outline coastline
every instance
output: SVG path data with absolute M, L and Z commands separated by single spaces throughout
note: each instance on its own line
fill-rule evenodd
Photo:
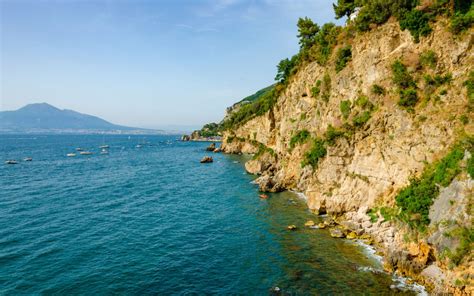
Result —
M 387 251 L 383 249 L 380 245 L 374 243 L 372 244 L 366 243 L 369 241 L 358 238 L 352 239 L 345 237 L 341 239 L 345 239 L 348 243 L 354 244 L 360 247 L 364 250 L 364 254 L 378 262 L 380 265 L 380 269 L 376 269 L 372 267 L 362 267 L 360 268 L 368 272 L 381 273 L 385 273 L 391 275 L 393 283 L 390 288 L 403 291 L 408 290 L 415 292 L 420 296 L 425 296 L 429 295 L 427 287 L 424 285 L 425 283 L 410 277 L 405 277 L 392 270 L 385 268 L 387 259 L 383 254 Z M 341 224 L 331 218 L 326 214 L 319 214 L 318 217 L 330 222 L 324 224 L 331 225 L 336 225 L 334 226 L 329 226 L 326 231 L 339 226 L 345 227 L 344 224 Z M 304 193 L 292 190 L 287 190 L 294 194 L 299 198 L 303 200 L 307 203 L 308 199 Z M 355 221 L 346 220 L 340 222 L 350 222 L 354 223 Z M 369 240 L 374 242 L 374 237 Z M 333 238 L 337 240 L 342 238 Z

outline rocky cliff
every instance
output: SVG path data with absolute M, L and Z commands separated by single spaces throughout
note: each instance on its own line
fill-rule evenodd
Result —
M 257 180 L 262 191 L 296 190 L 305 194 L 309 208 L 316 213 L 327 213 L 346 231 L 353 232 L 374 242 L 385 255 L 386 268 L 414 278 L 429 286 L 433 292 L 448 292 L 458 294 L 473 295 L 472 224 L 473 180 L 467 168 L 471 164 L 472 140 L 474 121 L 468 85 L 474 61 L 472 28 L 458 36 L 448 31 L 448 20 L 440 17 L 432 26 L 432 32 L 417 43 L 408 31 L 402 31 L 398 23 L 393 19 L 364 33 L 340 35 L 333 52 L 350 45 L 351 55 L 345 67 L 337 69 L 338 57 L 334 53 L 322 67 L 316 60 L 299 68 L 277 95 L 275 104 L 265 113 L 225 130 L 222 150 L 228 153 L 251 153 L 256 156 L 245 165 L 249 173 L 260 175 Z M 402 195 L 414 188 L 430 174 L 451 172 L 450 161 L 447 169 L 439 168 L 451 160 L 454 147 L 463 153 L 457 159 L 451 177 L 436 183 L 434 199 L 429 201 L 429 218 L 424 219 L 428 214 L 404 208 Z M 401 73 L 410 77 L 417 100 L 414 104 L 404 104 L 404 86 L 393 77 Z

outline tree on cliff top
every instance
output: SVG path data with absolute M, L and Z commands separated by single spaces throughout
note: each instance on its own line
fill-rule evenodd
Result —
M 350 16 L 355 10 L 357 6 L 356 1 L 357 0 L 337 0 L 337 4 L 333 4 L 334 11 L 336 15 L 336 18 L 339 19 L 345 16 L 350 17 Z
M 310 48 L 315 42 L 315 38 L 319 31 L 319 26 L 315 23 L 310 19 L 310 18 L 307 17 L 303 18 L 299 18 L 297 25 L 298 29 L 298 33 L 297 37 L 299 38 L 299 43 L 301 48 L 304 49 Z

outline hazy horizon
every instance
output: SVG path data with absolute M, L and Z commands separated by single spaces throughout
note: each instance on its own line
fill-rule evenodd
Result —
M 226 107 L 266 86 L 273 84 L 277 62 L 298 52 L 296 21 L 305 15 L 320 24 L 330 21 L 335 22 L 332 1 L 271 1 L 220 0 L 216 1 L 138 1 L 95 1 L 91 2 L 75 1 L 53 2 L 1 1 L 1 99 L 0 110 L 15 110 L 28 104 L 46 102 L 54 106 L 100 117 L 115 124 L 146 128 L 183 127 L 198 127 L 207 122 L 216 122 L 222 119 Z

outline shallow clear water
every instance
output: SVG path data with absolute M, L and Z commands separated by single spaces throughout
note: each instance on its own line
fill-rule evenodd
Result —
M 0 294 L 187 294 L 268 294 L 271 288 L 277 286 L 288 294 L 393 294 L 391 275 L 370 272 L 360 267 L 380 268 L 379 263 L 364 253 L 364 249 L 348 241 L 332 239 L 325 230 L 308 229 L 303 226 L 307 219 L 321 219 L 308 212 L 304 202 L 292 193 L 271 194 L 269 200 L 260 200 L 252 176 L 244 173 L 242 157 L 213 153 L 214 164 L 200 164 L 207 143 L 179 142 L 175 136 L 128 137 L 124 136 L 5 136 L 0 136 L 0 160 L 33 157 L 33 161 L 0 166 Z M 90 156 L 65 157 L 78 146 L 96 153 Z M 110 155 L 100 155 L 98 147 L 105 143 L 110 145 Z M 288 224 L 296 224 L 300 229 L 292 232 L 286 230 Z M 145 142 L 144 148 L 139 149 L 134 146 Z

